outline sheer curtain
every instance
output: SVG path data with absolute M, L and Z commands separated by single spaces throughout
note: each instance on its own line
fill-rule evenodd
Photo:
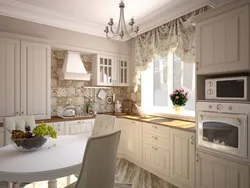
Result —
M 194 44 L 195 26 L 190 23 L 190 21 L 193 17 L 206 11 L 209 8 L 206 6 L 170 22 L 162 25 L 137 37 L 135 40 L 135 75 L 134 80 L 135 90 L 136 92 L 140 83 L 140 74 L 148 68 L 150 63 L 154 60 L 156 56 L 166 57 L 170 52 L 174 52 L 182 61 L 190 63 L 194 63 L 194 57 L 195 53 Z

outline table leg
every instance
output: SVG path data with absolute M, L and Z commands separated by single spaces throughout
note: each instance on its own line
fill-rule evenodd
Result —
M 49 180 L 48 183 L 48 188 L 57 188 L 57 180 L 55 179 L 53 180 Z
M 67 176 L 67 184 L 68 186 L 71 182 L 71 176 Z
M 20 183 L 13 183 L 13 188 L 20 188 Z
M 13 186 L 12 182 L 8 182 L 8 188 L 12 188 Z

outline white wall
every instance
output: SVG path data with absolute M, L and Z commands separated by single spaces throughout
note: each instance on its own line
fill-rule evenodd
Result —
M 122 54 L 125 55 L 130 55 L 131 51 L 131 45 L 127 42 L 119 42 L 100 37 L 90 35 L 76 32 L 58 28 L 26 21 L 8 17 L 4 16 L 0 16 L 0 31 L 10 33 L 20 34 L 23 35 L 40 38 L 44 39 L 50 42 L 51 46 L 55 48 L 71 50 L 84 51 L 90 53 L 94 53 L 92 52 L 98 53 L 98 51 L 102 52 Z

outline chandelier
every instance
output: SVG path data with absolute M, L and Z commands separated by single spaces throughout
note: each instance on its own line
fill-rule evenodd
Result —
M 131 18 L 130 22 L 129 23 L 130 28 L 129 31 L 126 27 L 126 25 L 124 17 L 124 11 L 125 5 L 123 1 L 124 0 L 120 0 L 122 1 L 119 4 L 120 12 L 120 16 L 118 25 L 116 30 L 115 33 L 113 29 L 114 23 L 113 18 L 110 18 L 110 20 L 104 31 L 106 33 L 106 37 L 110 39 L 115 39 L 119 36 L 121 40 L 122 38 L 123 40 L 124 36 L 128 38 L 129 39 L 133 38 L 133 34 L 135 34 L 137 35 L 139 31 L 139 27 L 138 26 L 134 28 L 134 24 L 135 24 L 134 18 Z

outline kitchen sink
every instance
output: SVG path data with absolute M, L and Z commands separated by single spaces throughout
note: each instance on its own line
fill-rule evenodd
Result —
M 165 122 L 163 123 L 168 122 L 172 122 L 173 120 L 174 119 L 166 118 L 159 118 L 151 120 L 151 122 L 160 123 L 162 123 Z
M 95 116 L 91 115 L 82 115 L 80 116 L 69 116 L 71 117 L 67 116 L 59 116 L 60 118 L 67 119 L 81 118 L 90 118 Z

